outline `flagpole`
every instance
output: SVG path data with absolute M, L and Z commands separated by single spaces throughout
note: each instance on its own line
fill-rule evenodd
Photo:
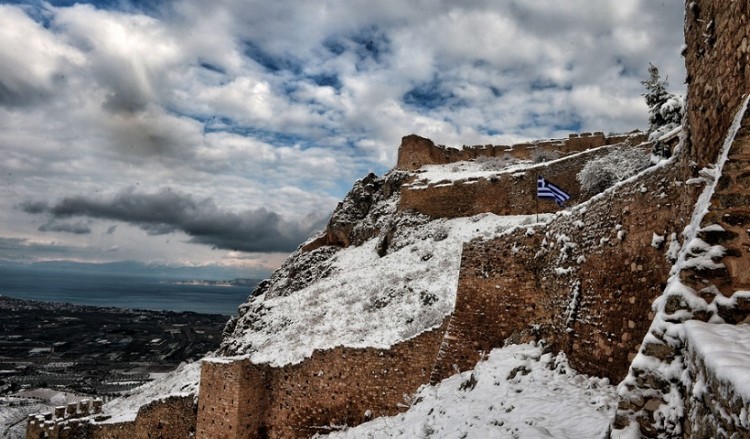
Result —
M 539 204 L 538 183 L 539 175 L 537 174 L 536 182 L 537 184 L 537 192 L 535 197 L 536 199 L 536 222 L 539 223 L 538 215 L 539 211 Z

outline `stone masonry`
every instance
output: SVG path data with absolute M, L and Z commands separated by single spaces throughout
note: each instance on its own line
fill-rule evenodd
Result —
M 409 406 L 409 398 L 422 385 L 428 383 L 431 369 L 445 329 L 445 325 L 386 349 L 338 347 L 330 350 L 317 351 L 302 363 L 280 367 L 254 364 L 247 360 L 220 359 L 205 362 L 201 371 L 200 396 L 196 439 L 280 438 L 303 438 L 349 425 L 355 425 L 375 417 L 394 415 Z
M 676 199 L 679 192 L 694 190 L 678 182 L 676 168 L 659 169 L 639 181 L 621 187 L 590 203 L 582 216 L 561 218 L 543 228 L 525 229 L 490 241 L 475 241 L 464 246 L 456 304 L 433 375 L 434 382 L 453 374 L 456 367 L 462 371 L 472 369 L 483 352 L 487 352 L 509 340 L 547 339 L 553 349 L 565 351 L 572 366 L 580 372 L 610 378 L 614 383 L 622 379 L 651 321 L 650 303 L 662 292 L 672 263 L 665 254 L 671 236 L 680 232 L 685 224 L 673 218 L 682 218 L 684 207 L 664 200 Z M 659 245 L 652 245 L 655 234 L 665 238 Z
M 170 397 L 152 402 L 140 408 L 134 421 L 110 423 L 104 422 L 110 417 L 101 413 L 101 401 L 85 402 L 69 405 L 65 408 L 61 407 L 49 414 L 32 416 L 27 424 L 26 439 L 48 438 L 53 439 L 184 439 L 192 436 L 195 432 L 196 412 L 194 397 L 191 395 L 182 397 Z
M 448 218 L 472 216 L 481 213 L 489 212 L 499 215 L 526 215 L 536 213 L 553 213 L 560 209 L 553 200 L 546 199 L 538 200 L 536 195 L 537 187 L 537 177 L 542 176 L 567 191 L 572 196 L 567 204 L 576 205 L 589 197 L 582 193 L 576 177 L 588 161 L 599 158 L 611 152 L 613 148 L 636 148 L 642 137 L 637 136 L 622 143 L 602 148 L 598 148 L 532 167 L 522 171 L 511 173 L 501 173 L 493 177 L 454 181 L 451 185 L 439 182 L 425 186 L 416 181 L 401 188 L 401 197 L 399 203 L 399 210 L 412 210 L 436 218 Z M 650 152 L 650 145 L 643 147 L 645 155 Z
M 398 152 L 396 169 L 405 170 L 416 170 L 425 165 L 440 165 L 484 157 L 498 157 L 506 155 L 521 159 L 529 159 L 536 153 L 556 153 L 562 155 L 583 151 L 601 146 L 622 143 L 629 139 L 637 138 L 637 143 L 646 139 L 642 133 L 636 132 L 629 134 L 605 136 L 602 132 L 593 133 L 571 134 L 568 139 L 556 139 L 519 144 L 511 146 L 503 145 L 485 145 L 465 146 L 461 149 L 435 145 L 431 140 L 415 135 L 404 136 Z
M 622 380 L 636 352 L 664 360 L 681 356 L 690 359 L 688 374 L 710 376 L 701 361 L 692 358 L 684 343 L 653 342 L 648 328 L 655 316 L 650 305 L 664 290 L 679 241 L 703 185 L 686 184 L 702 168 L 715 161 L 735 111 L 750 88 L 748 65 L 750 4 L 746 1 L 698 0 L 686 2 L 685 37 L 689 92 L 686 141 L 680 159 L 585 202 L 573 215 L 561 215 L 547 225 L 520 229 L 494 239 L 469 243 L 464 246 L 455 309 L 442 326 L 386 349 L 358 349 L 342 347 L 317 352 L 301 363 L 278 368 L 230 359 L 204 363 L 197 407 L 192 396 L 168 398 L 142 407 L 134 422 L 115 424 L 96 422 L 96 416 L 65 416 L 68 409 L 30 418 L 27 438 L 219 438 L 286 438 L 305 437 L 404 410 L 420 385 L 472 368 L 484 353 L 507 342 L 544 338 L 552 349 L 567 352 L 571 365 L 581 372 Z M 731 149 L 699 238 L 709 246 L 724 249 L 715 269 L 685 270 L 679 277 L 728 324 L 748 323 L 750 300 L 734 292 L 750 290 L 750 123 L 747 115 Z M 554 151 L 565 154 L 623 142 L 626 138 L 594 134 L 514 146 L 477 146 L 461 150 L 443 147 L 418 136 L 406 136 L 399 151 L 397 169 L 414 170 L 426 164 L 448 164 L 456 161 L 509 154 L 525 160 L 535 151 Z M 504 200 L 485 201 L 480 194 L 495 187 L 513 187 L 517 182 L 510 177 L 506 180 L 461 183 L 404 196 L 402 206 L 435 216 L 469 215 L 493 209 Z M 634 413 L 642 433 L 651 437 L 680 437 L 681 432 L 698 434 L 695 425 L 671 426 L 669 432 L 655 422 L 654 414 L 665 402 L 662 383 L 656 375 L 644 374 L 622 393 L 615 427 L 626 426 Z M 712 316 L 677 299 L 664 301 L 669 315 L 707 320 Z M 716 418 L 707 400 L 688 400 L 684 410 Z M 523 175 L 517 191 L 528 202 L 532 197 L 532 175 Z M 729 410 L 737 396 L 727 391 Z M 648 400 L 642 399 L 644 389 L 651 393 Z M 707 383 L 724 390 L 724 383 Z
M 741 1 L 701 0 L 687 3 L 685 26 L 686 51 L 685 56 L 688 75 L 687 150 L 682 162 L 686 177 L 703 177 L 708 185 L 713 183 L 711 175 L 698 171 L 716 162 L 734 116 L 750 88 L 750 74 L 748 70 L 749 4 Z M 750 290 L 750 178 L 750 115 L 746 112 L 739 131 L 735 137 L 714 192 L 709 210 L 703 217 L 696 238 L 723 255 L 714 259 L 715 268 L 698 267 L 686 269 L 679 273 L 679 280 L 696 294 L 689 301 L 677 294 L 664 297 L 660 319 L 674 326 L 692 319 L 707 321 L 715 315 L 730 324 L 746 322 L 750 311 L 750 300 L 735 293 Z M 664 376 L 660 371 L 631 368 L 629 380 L 622 391 L 614 428 L 621 429 L 636 421 L 641 433 L 647 437 L 704 437 L 689 418 L 684 418 L 682 424 L 662 421 L 657 414 L 678 395 L 683 401 L 685 413 L 710 417 L 714 408 L 703 406 L 701 401 L 693 399 L 683 383 Z M 669 337 L 657 330 L 649 333 L 649 338 L 641 348 L 641 355 L 667 362 L 681 357 L 693 375 L 706 368 L 694 358 L 682 338 Z M 721 426 L 722 419 L 708 420 L 701 425 Z M 682 198 L 684 204 L 693 205 L 695 196 Z M 699 257 L 702 251 L 697 249 L 688 258 Z
M 746 93 L 750 91 L 750 65 L 749 61 L 750 43 L 750 24 L 748 20 L 750 4 L 746 1 L 706 0 L 688 1 L 685 22 L 685 58 L 688 77 L 688 112 L 689 148 L 687 159 L 697 162 L 698 169 L 704 167 L 715 160 L 736 109 Z

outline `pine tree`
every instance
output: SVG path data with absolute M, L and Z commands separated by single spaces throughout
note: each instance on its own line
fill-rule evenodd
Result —
M 649 79 L 641 82 L 647 91 L 643 95 L 649 110 L 649 124 L 648 133 L 650 139 L 655 140 L 661 135 L 677 127 L 681 124 L 684 110 L 684 104 L 681 96 L 672 94 L 667 91 L 668 81 L 661 79 L 658 68 L 652 64 L 649 64 Z M 668 157 L 670 152 L 665 150 L 656 142 L 654 154 L 659 156 Z
M 667 92 L 666 88 L 668 84 L 667 80 L 661 80 L 658 68 L 652 64 L 649 64 L 649 79 L 641 82 L 646 89 L 646 93 L 643 94 L 647 105 L 649 109 L 649 133 L 653 132 L 667 123 L 660 110 L 663 104 L 667 102 L 672 95 Z

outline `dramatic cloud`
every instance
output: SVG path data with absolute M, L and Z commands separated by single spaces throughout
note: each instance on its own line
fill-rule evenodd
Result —
M 91 229 L 88 223 L 78 221 L 74 222 L 65 222 L 53 220 L 49 222 L 40 226 L 38 230 L 44 232 L 63 232 L 77 234 L 87 234 L 91 233 Z
M 0 188 L 0 235 L 38 242 L 53 239 L 90 259 L 109 259 L 107 249 L 118 248 L 117 255 L 142 260 L 154 257 L 182 264 L 213 263 L 267 270 L 283 259 L 276 251 L 289 251 L 318 227 L 355 180 L 370 171 L 382 174 L 394 164 L 400 137 L 415 132 L 447 145 L 511 143 L 584 131 L 622 132 L 646 126 L 647 112 L 641 95 L 649 61 L 658 66 L 676 92 L 683 92 L 684 65 L 681 58 L 683 1 L 612 0 L 452 1 L 351 0 L 271 2 L 256 0 L 142 2 L 125 0 L 40 1 L 6 4 L 0 0 Z M 47 204 L 38 200 L 66 200 Z
M 82 217 L 120 221 L 136 225 L 151 235 L 169 234 L 179 230 L 192 237 L 190 242 L 209 245 L 215 248 L 235 251 L 256 252 L 286 252 L 294 250 L 299 244 L 325 224 L 325 217 L 305 224 L 285 221 L 276 213 L 261 209 L 238 212 L 227 212 L 219 210 L 211 199 L 197 200 L 188 195 L 178 193 L 168 188 L 152 194 L 136 192 L 134 188 L 128 188 L 109 198 L 91 198 L 84 196 L 70 197 L 52 205 L 36 202 L 23 203 L 21 207 L 27 213 L 49 215 L 54 220 L 40 227 L 40 231 L 56 231 L 83 234 L 91 231 L 84 223 L 59 221 L 75 217 Z

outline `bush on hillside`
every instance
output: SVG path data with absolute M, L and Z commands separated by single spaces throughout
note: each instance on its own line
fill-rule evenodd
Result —
M 544 149 L 534 149 L 531 154 L 531 160 L 535 163 L 541 163 L 549 161 L 556 160 L 561 155 L 557 152 Z
M 581 189 L 583 193 L 591 196 L 601 192 L 618 182 L 636 174 L 650 165 L 650 158 L 642 150 L 627 148 L 616 149 L 597 159 L 590 160 L 577 175 L 577 179 L 581 184 Z

